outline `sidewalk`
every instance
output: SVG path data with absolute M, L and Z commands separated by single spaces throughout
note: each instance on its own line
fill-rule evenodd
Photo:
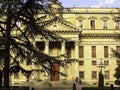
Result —
M 28 86 L 35 88 L 33 89 L 36 90 L 72 90 L 73 83 L 71 82 L 57 82 L 53 81 L 53 82 L 42 81 L 40 82 L 33 82 L 25 83 L 29 85 Z M 81 90 L 81 88 L 87 86 L 92 86 L 90 85 L 85 83 L 81 83 L 80 85 L 80 83 L 76 83 L 77 90 Z M 32 89 L 31 88 L 31 90 L 32 90 Z M 25 84 L 24 84 L 24 85 L 25 85 Z

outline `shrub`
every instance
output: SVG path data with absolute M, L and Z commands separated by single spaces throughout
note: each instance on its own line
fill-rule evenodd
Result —
M 115 80 L 115 84 L 117 85 L 120 85 L 120 80 Z
M 99 74 L 98 87 L 104 87 L 104 77 L 101 70 L 99 73 Z

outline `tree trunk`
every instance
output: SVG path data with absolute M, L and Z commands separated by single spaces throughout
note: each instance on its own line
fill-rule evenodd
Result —
M 2 85 L 2 71 L 0 69 L 0 89 Z
M 10 14 L 11 16 L 10 8 L 8 5 L 7 21 L 6 26 L 5 39 L 5 43 L 6 41 L 5 45 L 5 49 L 4 62 L 4 86 L 5 88 L 9 88 L 9 75 L 10 61 L 10 38 L 11 24 L 11 18 Z

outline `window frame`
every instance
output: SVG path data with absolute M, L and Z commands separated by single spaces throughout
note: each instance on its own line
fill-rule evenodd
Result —
M 92 58 L 96 58 L 96 46 L 91 46 L 91 53 L 92 51 L 91 55 L 92 53 Z
M 109 51 L 108 46 L 104 46 L 104 58 L 108 58 L 109 56 Z
M 84 79 L 85 77 L 85 72 L 83 71 L 79 71 L 79 77 L 80 79 Z
M 95 25 L 95 20 L 90 20 L 90 27 L 91 29 L 95 29 L 96 23 Z
M 83 58 L 84 56 L 84 46 L 79 46 L 79 58 Z
M 77 26 L 83 29 L 83 20 L 79 19 L 78 22 Z
M 97 79 L 97 71 L 91 71 L 91 78 L 93 79 Z
M 108 71 L 104 71 L 104 78 L 106 79 L 110 79 L 110 71 L 106 70 Z M 106 72 L 107 72 L 107 73 L 106 74 Z
M 103 20 L 103 29 L 108 29 L 108 20 Z

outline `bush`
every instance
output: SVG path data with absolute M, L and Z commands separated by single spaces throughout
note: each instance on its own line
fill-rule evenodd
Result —
M 100 70 L 99 75 L 98 87 L 104 87 L 104 77 L 102 73 L 102 70 L 101 72 Z
M 120 80 L 115 80 L 115 84 L 120 86 Z

